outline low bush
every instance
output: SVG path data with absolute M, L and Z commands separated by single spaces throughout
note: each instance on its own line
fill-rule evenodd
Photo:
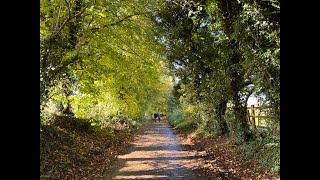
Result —
M 263 139 L 259 138 L 258 139 L 251 141 L 247 143 L 244 143 L 238 146 L 238 152 L 242 154 L 245 158 L 249 159 L 253 159 L 264 169 L 273 174 L 281 173 L 280 172 L 280 141 L 274 140 L 276 139 L 267 138 Z
M 195 121 L 188 119 L 184 119 L 182 120 L 176 125 L 176 129 L 177 129 L 188 132 L 193 131 L 195 131 L 197 128 L 197 123 L 196 125 Z

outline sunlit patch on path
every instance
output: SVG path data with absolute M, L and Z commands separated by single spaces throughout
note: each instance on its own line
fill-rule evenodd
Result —
M 109 179 L 200 179 L 193 170 L 199 167 L 199 162 L 195 152 L 191 151 L 180 142 L 177 136 L 173 133 L 173 129 L 169 126 L 167 121 L 163 120 L 159 122 L 154 123 L 145 130 L 143 134 L 139 135 L 132 144 L 132 148 L 130 148 L 126 154 L 119 156 L 119 165 L 113 173 L 109 175 Z

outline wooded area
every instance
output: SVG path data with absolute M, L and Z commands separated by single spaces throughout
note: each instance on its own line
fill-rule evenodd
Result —
M 62 179 L 73 179 L 77 176 L 81 177 L 96 178 L 104 171 L 117 156 L 117 152 L 124 148 L 149 120 L 151 115 L 156 112 L 167 115 L 170 125 L 181 131 L 194 134 L 198 137 L 228 137 L 244 158 L 253 159 L 262 169 L 277 176 L 280 172 L 280 0 L 261 1 L 257 0 L 146 0 L 142 1 L 122 0 L 40 0 L 40 115 L 41 121 L 40 168 L 41 178 L 55 177 Z M 252 115 L 253 111 L 247 107 L 248 98 L 253 94 L 266 97 L 259 103 L 268 108 L 261 108 L 268 112 L 266 117 L 254 117 L 263 115 Z M 252 123 L 253 118 L 263 118 L 259 123 Z M 259 110 L 255 107 L 256 114 Z

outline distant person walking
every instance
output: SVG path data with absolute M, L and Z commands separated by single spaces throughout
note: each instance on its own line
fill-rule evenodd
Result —
M 158 120 L 160 123 L 160 114 L 158 112 Z
M 157 113 L 154 113 L 154 122 L 156 122 L 157 117 Z

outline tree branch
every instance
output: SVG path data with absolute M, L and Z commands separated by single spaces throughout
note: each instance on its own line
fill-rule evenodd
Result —
M 112 23 L 108 25 L 104 25 L 103 27 L 99 28 L 93 28 L 91 29 L 92 33 L 92 34 L 104 28 L 112 26 L 117 25 L 130 18 L 135 17 L 133 16 L 145 15 L 145 13 L 137 13 L 139 14 L 134 14 L 127 16 L 120 20 L 116 22 Z
M 68 0 L 65 0 L 66 3 L 68 8 L 68 17 L 70 17 L 70 2 L 69 4 Z
M 70 14 L 69 14 L 67 19 L 63 22 L 59 29 L 53 34 L 53 37 L 57 36 L 62 30 L 66 24 L 68 22 L 74 18 L 76 18 L 83 14 L 86 9 L 89 5 L 89 2 L 84 8 L 79 11 L 80 12 L 74 15 L 75 16 L 70 16 Z

